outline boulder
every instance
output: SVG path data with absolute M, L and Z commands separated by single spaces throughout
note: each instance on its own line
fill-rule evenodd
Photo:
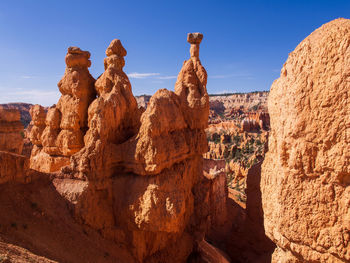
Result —
M 337 19 L 322 26 L 303 40 L 289 56 L 281 71 L 280 78 L 275 81 L 271 88 L 268 105 L 271 124 L 271 133 L 269 139 L 269 150 L 263 163 L 261 185 L 265 230 L 267 235 L 277 245 L 272 262 L 350 262 L 350 161 L 349 133 L 350 108 L 349 97 L 350 65 L 350 19 Z

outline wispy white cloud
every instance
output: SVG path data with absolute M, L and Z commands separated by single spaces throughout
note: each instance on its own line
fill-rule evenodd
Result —
M 162 75 L 159 73 L 146 73 L 132 72 L 127 74 L 129 78 L 139 79 L 154 78 L 152 79 L 166 80 L 175 79 L 178 77 L 174 75 Z
M 20 76 L 20 78 L 25 79 L 32 79 L 36 78 L 36 76 L 28 75 L 24 75 Z
M 142 73 L 135 72 L 127 74 L 129 78 L 142 79 L 151 77 L 158 76 L 161 74 L 159 73 Z
M 214 79 L 220 79 L 233 78 L 248 79 L 252 79 L 255 77 L 251 74 L 247 73 L 234 73 L 230 74 L 216 75 L 208 75 L 209 78 Z
M 53 104 L 57 103 L 58 100 L 60 96 L 60 92 L 57 90 L 35 90 L 37 89 L 29 90 L 17 90 L 15 89 L 11 91 L 3 90 L 2 91 L 2 95 L 0 99 L 0 103 L 21 102 L 31 103 L 36 104 L 40 104 L 44 106 L 49 106 Z

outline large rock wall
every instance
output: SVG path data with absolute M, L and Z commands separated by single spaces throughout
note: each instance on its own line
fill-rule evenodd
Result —
M 281 76 L 272 84 L 268 104 L 271 121 L 271 134 L 269 140 L 269 150 L 263 163 L 261 185 L 265 230 L 267 234 L 278 246 L 273 256 L 273 262 L 350 262 L 350 256 L 350 121 L 350 20 L 338 19 L 322 26 L 301 42 L 289 56 L 281 71 Z

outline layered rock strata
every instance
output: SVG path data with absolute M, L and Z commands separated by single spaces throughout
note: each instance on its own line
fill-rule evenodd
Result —
M 3 107 L 0 107 L 0 151 L 6 151 L 15 153 L 20 154 L 22 153 L 23 143 L 23 125 L 20 121 L 20 114 L 19 110 L 13 109 L 7 109 Z
M 349 101 L 350 61 L 350 19 L 337 19 L 316 30 L 298 45 L 288 58 L 281 71 L 281 76 L 272 84 L 268 104 L 271 121 L 271 134 L 269 140 L 269 150 L 263 164 L 261 186 L 265 229 L 266 233 L 277 245 L 272 262 L 350 262 L 350 256 L 350 141 L 350 105 Z
M 95 80 L 89 73 L 88 68 L 91 64 L 89 52 L 83 51 L 79 48 L 75 47 L 69 47 L 65 60 L 67 66 L 63 77 L 58 84 L 59 89 L 62 94 L 57 104 L 49 108 L 47 112 L 46 117 L 35 120 L 35 114 L 42 114 L 43 109 L 40 109 L 36 106 L 31 112 L 32 118 L 34 122 L 34 126 L 31 132 L 32 143 L 37 146 L 32 150 L 31 163 L 31 168 L 44 172 L 54 172 L 58 170 L 63 166 L 68 165 L 70 157 L 84 147 L 84 142 L 83 138 L 87 130 L 87 126 L 88 116 L 87 111 L 90 104 L 96 96 L 94 85 Z M 39 109 L 40 112 L 36 113 Z

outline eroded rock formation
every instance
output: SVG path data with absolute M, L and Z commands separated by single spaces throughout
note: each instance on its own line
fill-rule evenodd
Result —
M 281 71 L 281 76 L 272 84 L 268 105 L 271 118 L 271 134 L 269 140 L 269 150 L 263 163 L 261 187 L 266 233 L 278 246 L 273 256 L 273 262 L 350 262 L 350 256 L 350 141 L 350 105 L 349 101 L 350 61 L 350 19 L 337 19 L 316 30 L 298 45 L 288 58 Z
M 199 186 L 203 175 L 203 161 L 202 154 L 207 151 L 206 135 L 204 130 L 207 126 L 209 109 L 208 95 L 206 89 L 207 74 L 199 59 L 199 45 L 203 36 L 198 33 L 188 35 L 188 40 L 191 44 L 191 58 L 185 62 L 179 74 L 174 92 L 163 89 L 157 92 L 152 96 L 146 109 L 143 113 L 137 106 L 128 77 L 123 71 L 125 51 L 119 39 L 113 40 L 106 51 L 105 71 L 96 82 L 94 86 L 99 96 L 90 105 L 88 111 L 88 123 L 89 129 L 84 137 L 85 147 L 72 157 L 70 166 L 63 169 L 60 177 L 67 178 L 56 185 L 62 185 L 64 180 L 84 180 L 85 184 L 78 194 L 70 194 L 59 186 L 59 191 L 74 204 L 76 218 L 81 222 L 101 231 L 103 236 L 118 243 L 127 245 L 133 253 L 137 262 L 184 262 L 194 248 L 195 244 L 203 240 L 207 227 L 202 211 L 205 195 Z
M 3 107 L 0 107 L 0 151 L 6 151 L 15 153 L 20 154 L 22 153 L 23 143 L 23 125 L 20 121 L 20 114 L 19 110 L 13 109 L 7 109 Z
M 62 94 L 57 104 L 49 108 L 46 115 L 43 108 L 37 105 L 31 110 L 31 114 L 33 122 L 33 127 L 31 131 L 31 141 L 36 147 L 32 150 L 31 163 L 31 168 L 44 172 L 53 172 L 59 170 L 61 167 L 69 164 L 70 156 L 82 149 L 84 145 L 83 137 L 86 132 L 88 119 L 87 110 L 90 104 L 95 97 L 94 79 L 89 73 L 88 68 L 91 64 L 90 59 L 90 53 L 79 48 L 75 47 L 69 47 L 65 60 L 67 66 L 63 77 L 58 84 L 59 89 Z
M 207 196 L 205 201 L 209 207 L 208 218 L 209 216 L 208 228 L 206 232 L 207 239 L 214 239 L 211 237 L 220 235 L 224 227 L 227 222 L 227 199 L 228 195 L 227 182 L 227 176 L 225 170 L 225 160 L 218 160 L 204 159 L 204 176 L 202 180 L 203 189 Z

